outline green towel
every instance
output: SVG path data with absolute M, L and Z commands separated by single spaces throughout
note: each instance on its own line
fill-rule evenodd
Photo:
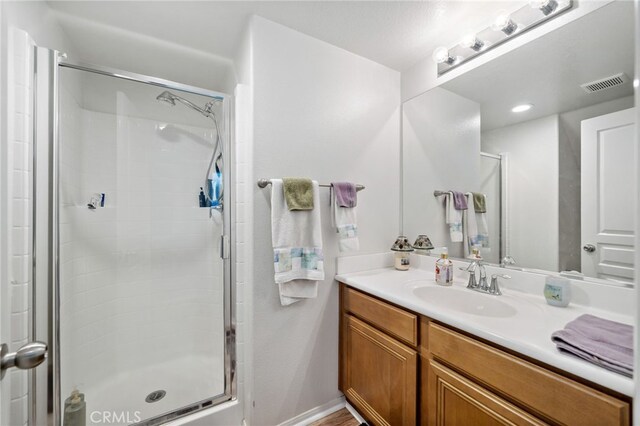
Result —
M 484 194 L 480 193 L 473 193 L 473 195 L 474 209 L 476 213 L 486 213 L 486 198 Z
M 311 179 L 303 178 L 285 178 L 283 180 L 284 194 L 288 209 L 291 211 L 298 210 L 313 210 L 314 206 L 313 193 L 313 185 Z

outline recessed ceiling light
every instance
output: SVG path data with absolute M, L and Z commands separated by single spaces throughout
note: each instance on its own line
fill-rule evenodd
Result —
M 517 112 L 515 113 L 527 111 L 533 107 L 533 105 L 531 104 L 521 104 L 523 105 L 518 105 L 512 108 L 512 112 Z

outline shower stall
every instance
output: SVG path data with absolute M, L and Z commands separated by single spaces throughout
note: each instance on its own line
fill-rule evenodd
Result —
M 84 405 L 86 424 L 159 424 L 236 398 L 234 292 L 231 279 L 231 195 L 230 118 L 231 96 L 161 79 L 71 61 L 54 51 L 36 48 L 39 135 L 34 157 L 38 176 L 34 177 L 34 222 L 43 224 L 35 232 L 36 255 L 46 253 L 47 262 L 38 258 L 34 291 L 34 335 L 49 342 L 49 376 L 33 380 L 37 410 L 47 409 L 49 422 L 55 425 L 73 424 L 77 405 Z M 39 309 L 45 294 L 49 304 Z
M 480 191 L 486 195 L 487 209 L 487 218 L 489 233 L 490 249 L 482 249 L 483 258 L 490 263 L 499 264 L 508 252 L 506 236 L 508 227 L 506 210 L 507 204 L 507 182 L 506 175 L 508 163 L 508 154 L 504 153 L 496 154 L 480 152 L 480 174 L 479 179 Z

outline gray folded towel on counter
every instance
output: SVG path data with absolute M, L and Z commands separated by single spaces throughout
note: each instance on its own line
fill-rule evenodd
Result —
M 551 339 L 557 346 L 559 350 L 572 354 L 599 366 L 629 377 L 633 377 L 633 326 L 600 318 L 589 314 L 585 314 L 566 324 L 565 329 L 553 332 Z

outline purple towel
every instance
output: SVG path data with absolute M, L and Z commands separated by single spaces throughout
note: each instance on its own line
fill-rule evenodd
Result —
M 451 191 L 453 195 L 454 206 L 455 210 L 464 210 L 468 209 L 467 200 L 466 196 L 464 193 L 455 191 Z
M 561 351 L 567 352 L 586 360 L 594 364 L 626 376 L 633 377 L 633 326 L 599 318 L 588 314 L 584 314 L 567 324 L 564 329 L 553 333 L 551 339 Z
M 351 208 L 356 207 L 357 203 L 357 196 L 356 185 L 352 183 L 346 182 L 332 182 L 331 185 L 335 192 L 335 198 L 338 206 L 341 207 Z

